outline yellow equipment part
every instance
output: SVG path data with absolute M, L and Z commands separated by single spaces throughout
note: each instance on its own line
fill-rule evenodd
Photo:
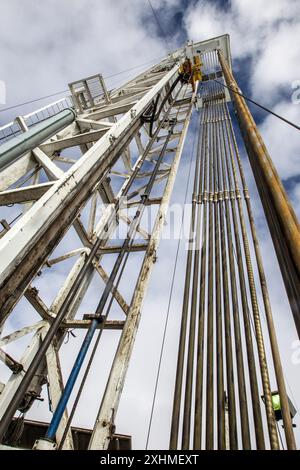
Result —
M 280 411 L 281 409 L 281 405 L 280 398 L 279 394 L 275 394 L 273 395 L 272 396 L 272 404 L 274 411 Z
M 189 76 L 192 72 L 191 61 L 188 59 L 186 59 L 184 63 L 179 67 L 179 73 L 184 74 L 189 74 Z
M 193 77 L 194 81 L 200 81 L 202 80 L 202 76 L 201 67 L 202 65 L 201 61 L 200 56 L 194 56 L 193 58 L 194 62 L 193 69 Z
M 193 59 L 193 65 L 190 59 L 186 59 L 186 61 L 181 65 L 179 69 L 179 73 L 183 75 L 187 74 L 191 76 L 190 77 L 189 83 L 191 83 L 194 92 L 195 87 L 195 83 L 202 80 L 202 76 L 201 67 L 203 65 L 201 62 L 200 56 L 194 56 Z

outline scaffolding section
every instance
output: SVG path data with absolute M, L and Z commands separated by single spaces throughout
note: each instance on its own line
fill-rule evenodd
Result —
M 238 91 L 231 70 L 229 36 L 225 35 L 198 43 L 191 42 L 117 89 L 108 91 L 101 74 L 69 83 L 71 95 L 25 116 L 18 116 L 15 121 L 0 129 L 0 202 L 3 212 L 0 236 L 0 323 L 2 334 L 0 341 L 0 359 L 10 373 L 0 385 L 0 441 L 7 447 L 31 445 L 34 436 L 34 448 L 52 450 L 85 448 L 94 449 L 131 448 L 130 437 L 116 434 L 116 417 L 147 290 L 193 110 L 199 111 L 199 137 L 194 179 L 190 241 L 187 260 L 170 443 L 170 449 L 259 449 L 280 447 L 273 403 L 274 396 L 279 397 L 287 448 L 295 449 L 295 442 L 271 309 L 249 194 L 228 106 L 230 99 L 235 102 L 248 152 L 272 233 L 271 218 L 279 222 L 274 241 L 291 304 L 296 298 L 299 231 L 295 217 L 276 173 L 281 193 L 279 200 L 267 203 L 267 195 L 273 193 L 262 154 L 258 155 L 258 164 L 249 134 L 257 132 L 253 118 L 243 121 L 246 103 L 236 99 L 232 91 Z M 103 339 L 108 332 L 116 335 L 116 345 L 103 393 L 99 392 L 93 430 L 74 428 L 73 419 L 94 362 L 100 359 Z M 65 384 L 60 362 L 63 345 L 75 331 L 85 333 Z M 26 420 L 25 415 L 39 399 L 46 386 L 52 415 L 50 425 Z M 257 290 L 261 290 L 268 329 L 267 339 L 263 336 Z M 14 344 L 21 340 L 25 350 L 19 358 L 14 356 Z M 273 362 L 267 364 L 265 340 L 270 340 Z M 88 296 L 97 300 L 95 308 L 85 309 Z M 270 374 L 274 369 L 277 391 L 270 387 Z M 40 274 L 49 286 L 49 292 L 41 291 Z M 287 258 L 279 247 L 280 236 L 284 239 Z M 254 281 L 254 266 L 258 269 L 260 286 Z M 149 209 L 154 220 L 145 227 Z M 23 314 L 22 305 L 29 309 L 29 319 Z M 283 228 L 283 205 L 288 224 Z M 299 305 L 293 309 L 297 325 Z M 69 410 L 70 396 L 74 402 Z

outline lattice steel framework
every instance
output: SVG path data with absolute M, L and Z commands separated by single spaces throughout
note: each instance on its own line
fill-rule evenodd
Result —
M 254 244 L 264 299 L 278 387 L 283 406 L 286 437 L 289 449 L 295 446 L 270 307 L 248 192 L 228 110 L 229 92 L 214 82 L 231 73 L 229 39 L 227 35 L 207 41 L 186 45 L 118 89 L 108 92 L 101 74 L 70 83 L 71 96 L 17 120 L 0 130 L 0 137 L 6 146 L 13 139 L 31 135 L 35 145 L 15 155 L 15 148 L 6 154 L 11 163 L 0 169 L 0 202 L 2 206 L 13 205 L 21 211 L 12 222 L 3 219 L 0 246 L 1 259 L 0 282 L 1 327 L 5 326 L 23 296 L 40 317 L 34 324 L 15 329 L 0 339 L 0 358 L 13 373 L 2 387 L 0 409 L 2 442 L 9 444 L 16 438 L 16 421 L 12 421 L 16 411 L 26 412 L 39 397 L 44 383 L 49 385 L 49 397 L 54 413 L 45 438 L 35 444 L 38 449 L 74 449 L 70 422 L 104 330 L 119 330 L 120 336 L 89 444 L 89 449 L 106 449 L 115 436 L 115 419 L 138 326 L 142 307 L 180 160 L 194 104 L 198 101 L 201 116 L 199 144 L 196 164 L 191 234 L 196 234 L 187 256 L 187 271 L 172 424 L 171 448 L 179 447 L 179 430 L 183 423 L 182 448 L 250 448 L 255 434 L 255 447 L 264 448 L 265 440 L 259 394 L 263 392 L 271 447 L 279 448 L 278 438 L 271 402 L 271 394 L 241 193 L 239 173 Z M 86 330 L 86 335 L 65 387 L 58 354 L 66 336 L 73 329 Z M 52 299 L 45 299 L 38 289 L 41 270 L 45 279 L 59 265 L 73 260 L 70 270 Z M 179 74 L 181 64 L 199 54 L 203 64 L 203 87 L 198 98 L 188 78 Z M 86 297 L 95 276 L 104 281 L 96 311 L 82 313 L 79 308 Z M 70 416 L 67 410 L 67 403 L 94 334 L 96 341 Z M 60 110 L 65 118 L 73 120 L 47 138 L 38 139 L 36 126 L 56 121 Z M 10 344 L 26 336 L 31 336 L 24 354 L 17 362 L 9 352 Z M 120 284 L 126 280 L 128 260 L 134 260 L 134 271 L 131 265 L 129 293 L 122 293 Z M 80 247 L 66 251 L 65 241 L 73 230 Z M 149 208 L 156 211 L 154 223 L 147 232 L 143 226 Z M 247 387 L 251 388 L 252 412 L 246 402 Z M 197 373 L 193 375 L 197 333 Z M 71 102 L 76 113 L 75 120 L 68 110 Z M 253 413 L 254 429 L 249 426 L 249 413 Z M 262 391 L 256 377 L 261 371 Z M 251 317 L 255 327 L 254 337 L 250 325 Z M 201 433 L 205 429 L 205 445 Z M 105 267 L 107 256 L 112 259 Z M 196 400 L 193 405 L 194 384 Z M 224 393 L 228 393 L 228 406 Z

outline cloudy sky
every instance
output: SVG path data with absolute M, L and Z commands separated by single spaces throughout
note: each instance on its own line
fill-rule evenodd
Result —
M 300 121 L 300 104 L 292 96 L 300 82 L 300 2 L 296 0 L 234 0 L 230 1 L 152 0 L 164 33 L 158 28 L 147 0 L 46 0 L 39 2 L 32 0 L 1 0 L 0 37 L 0 78 L 6 85 L 6 103 L 0 105 L 0 110 L 39 97 L 65 90 L 71 81 L 100 72 L 106 77 L 123 72 L 107 79 L 108 88 L 113 88 L 145 67 L 145 63 L 154 63 L 171 49 L 181 46 L 187 39 L 200 40 L 226 33 L 230 34 L 234 72 L 243 91 L 299 125 Z M 171 281 L 168 275 L 173 266 L 177 243 L 162 241 L 157 264 L 154 270 L 132 359 L 117 420 L 117 432 L 133 435 L 134 448 L 144 448 L 157 367 Z M 244 157 L 248 182 L 251 190 L 274 313 L 288 386 L 288 391 L 300 409 L 299 361 L 292 360 L 297 338 L 285 292 L 249 167 Z M 150 448 L 167 448 L 178 339 L 182 288 L 184 283 L 183 270 L 186 252 L 181 244 L 174 290 L 150 442 Z M 300 213 L 299 132 L 273 117 L 251 108 L 280 175 L 298 214 Z M 89 410 L 76 415 L 76 424 L 92 426 L 94 417 L 100 390 L 93 380 L 83 398 L 91 403 Z M 47 102 L 47 100 L 0 113 L 0 125 Z M 181 180 L 187 177 L 192 136 L 189 135 L 180 170 Z M 32 411 L 32 418 L 51 417 L 42 403 Z M 183 202 L 182 184 L 176 183 L 172 202 Z M 98 366 L 104 374 L 109 364 L 100 357 Z M 65 366 L 72 363 L 70 354 Z M 169 279 L 162 285 L 161 278 Z M 79 344 L 78 339 L 69 340 Z M 122 72 L 134 67 L 132 71 Z M 115 340 L 108 338 L 107 343 Z M 298 446 L 300 441 L 297 430 Z

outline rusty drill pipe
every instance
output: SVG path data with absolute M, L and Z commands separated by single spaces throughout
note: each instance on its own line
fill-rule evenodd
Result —
M 266 315 L 274 365 L 275 372 L 281 403 L 286 441 L 288 450 L 292 450 L 296 449 L 295 437 L 292 426 L 292 422 L 289 407 L 281 361 L 272 312 L 267 285 L 266 277 L 265 276 L 260 248 L 252 211 L 251 202 L 238 148 L 233 129 L 231 120 L 229 120 L 230 133 L 234 146 L 236 158 L 243 187 L 244 197 L 246 204 L 255 253 L 258 270 Z
M 234 268 L 232 246 L 229 210 L 229 193 L 226 179 L 226 175 L 224 165 L 224 149 L 221 135 L 219 130 L 220 150 L 218 161 L 221 165 L 218 162 L 219 173 L 223 191 L 224 199 L 219 207 L 221 238 L 223 291 L 224 317 L 226 369 L 228 400 L 229 424 L 229 433 L 230 449 L 236 450 L 238 445 L 237 438 L 236 404 L 235 389 L 235 378 L 233 361 L 232 340 L 230 312 L 229 285 L 233 285 Z M 229 256 L 229 267 L 230 279 L 228 272 L 227 259 Z M 227 247 L 226 245 L 227 238 Z
M 229 211 L 231 206 L 234 225 L 233 229 L 236 246 L 236 252 L 240 286 L 242 307 L 247 354 L 252 400 L 253 418 L 254 418 L 257 449 L 264 449 L 265 447 L 261 413 L 259 402 L 259 396 L 254 353 L 251 332 L 247 294 L 242 256 L 240 245 L 240 239 L 237 227 L 235 213 L 235 207 L 231 198 L 228 196 L 234 194 L 232 183 L 231 176 L 228 172 L 228 163 L 226 142 L 226 138 L 224 130 L 224 125 L 222 125 L 222 136 L 223 140 L 224 156 L 222 160 L 222 167 L 224 186 L 227 189 L 225 199 L 226 220 L 228 236 L 228 246 L 230 270 L 233 303 L 237 294 L 236 289 L 235 267 L 234 258 L 234 252 L 232 234 Z M 228 188 L 226 185 L 226 177 L 225 162 L 226 164 L 228 183 Z
M 203 398 L 203 379 L 204 357 L 204 331 L 205 309 L 206 268 L 207 234 L 207 169 L 208 137 L 208 107 L 205 107 L 205 116 L 202 123 L 204 128 L 204 144 L 203 151 L 201 155 L 201 185 L 200 202 L 203 208 L 202 237 L 201 258 L 200 291 L 199 303 L 198 324 L 197 347 L 196 387 L 195 400 L 194 431 L 194 439 L 193 448 L 197 450 L 201 450 L 202 428 Z
M 178 446 L 179 423 L 180 415 L 182 391 L 183 379 L 184 360 L 186 345 L 186 337 L 188 321 L 189 298 L 191 281 L 191 273 L 193 249 L 188 249 L 186 265 L 185 282 L 183 303 L 181 324 L 179 344 L 177 364 L 175 386 L 173 405 L 171 428 L 170 441 L 169 446 L 171 450 L 177 450 Z M 196 158 L 195 173 L 193 186 L 192 209 L 189 237 L 189 241 L 193 240 L 195 230 L 196 216 L 196 193 L 198 185 L 199 161 L 199 152 L 197 152 Z M 201 118 L 200 116 L 199 121 L 200 123 Z
M 197 196 L 194 192 L 193 203 L 195 205 L 195 216 L 196 218 L 194 227 L 195 229 L 193 244 L 191 250 L 193 254 L 194 263 L 193 266 L 193 278 L 191 296 L 190 322 L 187 363 L 186 372 L 186 380 L 184 404 L 183 426 L 182 443 L 182 449 L 186 450 L 190 449 L 191 422 L 192 400 L 193 377 L 195 342 L 196 320 L 196 314 L 198 290 L 199 260 L 200 230 L 200 224 L 201 216 L 199 204 L 196 204 Z M 201 183 L 199 176 L 199 149 L 202 146 L 203 136 L 199 130 L 199 136 L 197 156 L 197 166 L 195 176 L 195 181 L 197 194 L 198 194 Z
M 221 269 L 220 259 L 222 254 L 220 252 L 220 227 L 218 210 L 222 202 L 219 198 L 219 192 L 221 187 L 218 156 L 219 147 L 218 132 L 218 123 L 215 123 L 214 159 L 214 164 L 215 170 L 214 187 L 215 195 L 217 195 L 214 212 L 215 220 L 215 279 L 216 301 L 216 348 L 217 362 L 216 366 L 217 372 L 217 421 L 218 425 L 217 430 L 217 435 L 218 449 L 222 450 L 226 449 L 225 420 L 224 386 L 224 373 L 223 344 L 222 304 Z
M 228 222 L 227 234 L 228 238 L 230 271 L 231 286 L 232 306 L 233 320 L 235 339 L 235 343 L 237 367 L 237 371 L 238 387 L 240 408 L 241 430 L 243 449 L 251 449 L 249 424 L 246 391 L 244 366 L 242 345 L 239 315 L 239 307 L 237 287 L 233 252 L 232 233 L 229 218 L 227 218 Z M 222 135 L 220 139 L 223 144 L 222 146 L 225 150 L 225 136 L 223 124 L 225 115 L 221 104 L 221 115 L 223 119 L 219 124 L 222 129 Z M 234 200 L 230 199 L 230 203 L 234 206 Z M 231 190 L 231 181 L 229 180 L 229 189 Z M 226 205 L 229 206 L 228 199 Z M 220 128 L 218 133 L 221 133 Z
M 214 291 L 213 287 L 214 271 L 213 267 L 214 241 L 213 233 L 214 229 L 213 222 L 213 207 L 214 203 L 213 198 L 213 171 L 214 173 L 212 155 L 213 151 L 212 147 L 213 133 L 213 123 L 210 123 L 209 170 L 209 200 L 208 204 L 209 210 L 209 233 L 208 256 L 208 294 L 207 317 L 207 337 L 206 341 L 207 351 L 207 362 L 206 395 L 206 449 L 208 450 L 213 449 L 213 416 L 214 412 L 213 405 L 214 400 L 213 395 L 214 390 L 213 383 L 213 343 L 214 327 L 213 323 L 214 305 Z M 211 104 L 210 106 L 212 111 L 213 104 Z
M 265 399 L 266 412 L 271 448 L 274 449 L 279 449 L 279 443 L 274 412 L 272 406 L 272 401 L 269 376 L 265 354 L 265 350 L 263 336 L 261 327 L 260 316 L 257 299 L 256 289 L 253 272 L 247 234 L 240 196 L 238 199 L 238 207 L 239 219 L 241 228 L 245 259 L 249 285 L 255 331 L 261 375 Z M 227 167 L 228 174 L 230 171 L 230 163 L 233 175 L 235 192 L 238 190 L 238 185 L 233 154 L 232 143 L 229 138 L 228 125 L 227 125 L 226 129 L 229 145 L 229 155 Z M 232 214 L 236 233 L 238 233 L 237 219 L 234 206 L 232 204 Z M 239 258 L 240 247 L 237 246 L 237 254 Z

